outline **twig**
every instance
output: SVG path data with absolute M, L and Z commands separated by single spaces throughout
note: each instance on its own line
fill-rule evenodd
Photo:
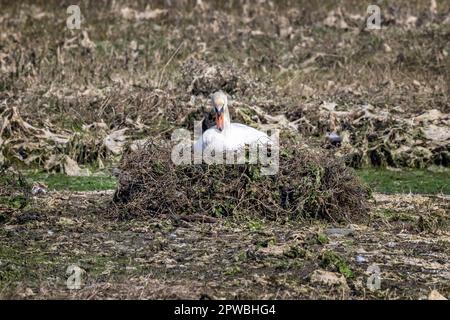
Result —
M 162 69 L 160 75 L 158 82 L 158 83 L 157 87 L 160 88 L 162 81 L 164 73 L 167 67 L 179 51 L 184 43 L 185 42 L 181 42 L 180 44 L 171 56 L 167 62 Z

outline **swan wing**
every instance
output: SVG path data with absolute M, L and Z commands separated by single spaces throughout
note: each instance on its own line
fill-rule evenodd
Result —
M 242 124 L 236 123 L 232 123 L 231 126 L 232 137 L 230 140 L 234 141 L 240 145 L 257 143 L 260 144 L 271 144 L 271 141 L 267 134 L 254 128 Z
M 226 135 L 222 132 L 218 131 L 215 126 L 205 131 L 201 137 L 194 143 L 194 149 L 199 151 L 204 150 L 208 147 L 211 147 L 217 150 L 237 150 L 242 148 L 246 145 L 257 144 L 272 144 L 272 142 L 266 133 L 245 125 L 237 123 L 232 123 L 229 131 Z
M 203 150 L 206 148 L 210 146 L 214 146 L 214 148 L 221 148 L 224 146 L 225 138 L 223 134 L 217 130 L 215 126 L 214 126 L 204 132 L 201 137 L 197 140 L 194 146 L 194 150 Z

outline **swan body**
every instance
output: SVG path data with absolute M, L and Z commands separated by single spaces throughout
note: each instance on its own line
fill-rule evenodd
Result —
M 212 96 L 211 100 L 216 116 L 216 125 L 206 130 L 198 140 L 194 143 L 194 150 L 198 151 L 202 151 L 207 148 L 222 151 L 236 151 L 241 149 L 248 145 L 266 145 L 271 144 L 271 141 L 267 134 L 251 127 L 238 123 L 231 123 L 231 121 L 228 109 L 227 97 L 223 92 L 219 91 Z
M 229 132 L 225 132 L 218 130 L 216 126 L 214 126 L 204 132 L 201 138 L 196 142 L 196 150 L 203 150 L 207 148 L 213 148 L 214 150 L 233 151 L 241 149 L 245 147 L 245 145 L 251 145 L 255 144 L 264 145 L 271 143 L 270 138 L 264 133 L 251 127 L 237 123 L 231 123 Z

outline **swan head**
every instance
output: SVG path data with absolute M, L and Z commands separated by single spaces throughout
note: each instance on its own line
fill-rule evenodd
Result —
M 227 103 L 228 103 L 226 94 L 221 91 L 219 91 L 214 93 L 211 97 L 211 103 L 213 107 L 215 113 L 216 127 L 221 132 L 224 128 L 225 116 L 225 112 L 227 109 Z

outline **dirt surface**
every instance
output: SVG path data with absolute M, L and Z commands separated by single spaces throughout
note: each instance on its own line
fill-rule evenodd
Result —
M 54 192 L 33 198 L 33 205 L 25 211 L 10 212 L 10 218 L 0 225 L 0 298 L 83 298 L 90 299 L 113 298 L 178 298 L 199 299 L 203 298 L 296 299 L 322 298 L 327 299 L 426 299 L 433 289 L 446 297 L 450 297 L 448 249 L 450 235 L 446 226 L 450 202 L 448 196 L 431 197 L 375 194 L 375 208 L 371 214 L 372 220 L 364 224 L 334 225 L 316 221 L 281 223 L 260 220 L 238 221 L 223 219 L 206 222 L 185 221 L 181 215 L 178 219 L 162 218 L 119 220 L 107 214 L 112 192 Z M 65 273 L 72 263 L 81 268 L 81 289 L 68 290 L 66 281 L 70 275 Z M 422 219 L 444 217 L 443 223 L 426 228 Z M 379 269 L 380 289 L 369 290 L 366 282 L 375 283 L 376 270 L 375 264 Z

